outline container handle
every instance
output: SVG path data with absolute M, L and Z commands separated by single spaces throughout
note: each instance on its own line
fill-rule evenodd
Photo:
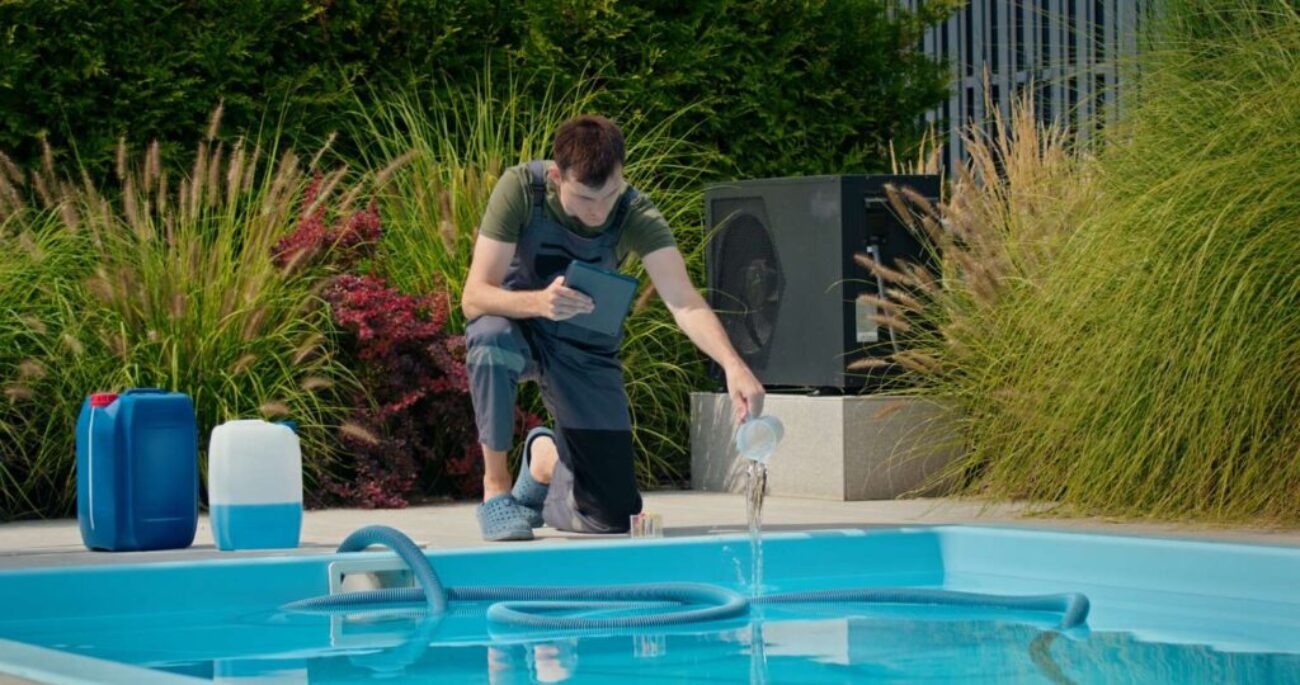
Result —
M 127 395 L 144 394 L 165 394 L 167 391 L 157 388 L 145 387 L 143 388 L 132 388 L 125 390 L 123 394 Z

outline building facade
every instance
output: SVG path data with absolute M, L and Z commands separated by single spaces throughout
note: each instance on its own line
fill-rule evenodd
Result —
M 1006 117 L 1017 95 L 1032 86 L 1040 122 L 1055 121 L 1085 141 L 1093 130 L 1118 114 L 1124 92 L 1124 74 L 1138 48 L 1138 34 L 1149 0 L 971 0 L 942 24 L 929 29 L 924 36 L 923 47 L 927 55 L 948 60 L 953 74 L 950 96 L 942 106 L 926 114 L 943 141 L 943 164 L 951 172 L 966 157 L 960 129 L 969 122 L 988 123 L 995 107 Z M 923 0 L 904 0 L 904 8 L 913 9 Z

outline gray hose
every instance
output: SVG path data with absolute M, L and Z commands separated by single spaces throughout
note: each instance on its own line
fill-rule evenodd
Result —
M 650 627 L 725 619 L 746 614 L 749 602 L 739 593 L 716 586 L 692 583 L 650 583 L 637 585 L 570 587 L 491 587 L 455 588 L 453 592 L 456 599 L 499 601 L 489 607 L 487 614 L 489 620 L 536 628 L 579 629 L 602 627 Z M 684 606 L 705 605 L 699 608 L 674 610 L 670 612 L 611 618 L 560 617 L 539 614 L 529 610 L 553 610 L 602 608 L 623 605 L 661 606 L 667 603 Z
M 1063 614 L 1057 628 L 1065 630 L 1082 625 L 1086 620 L 1090 607 L 1089 599 L 1078 593 L 1025 596 L 1010 596 L 931 589 L 901 588 L 860 588 L 856 589 L 826 590 L 786 593 L 760 597 L 752 601 L 760 603 L 853 602 L 936 605 L 997 608 L 1028 611 L 1057 612 Z
M 604 629 L 657 626 L 724 619 L 744 614 L 748 608 L 747 600 L 739 593 L 715 586 L 691 583 L 660 583 L 621 586 L 481 587 L 445 588 L 427 558 L 409 538 L 397 530 L 384 526 L 369 526 L 352 533 L 340 546 L 338 552 L 358 551 L 375 544 L 389 547 L 405 561 L 418 581 L 419 587 L 366 591 L 306 599 L 284 605 L 282 609 L 294 611 L 331 611 L 371 604 L 426 602 L 432 614 L 444 614 L 450 599 L 469 601 L 498 601 L 488 609 L 488 619 L 528 627 L 562 629 Z M 606 618 L 541 615 L 538 611 L 585 609 L 628 609 L 655 606 L 702 605 L 707 606 L 646 615 Z
M 447 608 L 446 592 L 434 569 L 417 545 L 401 532 L 386 526 L 373 525 L 364 527 L 350 534 L 340 545 L 337 551 L 341 553 L 360 551 L 372 545 L 380 545 L 388 547 L 404 560 L 417 580 L 421 590 L 418 598 L 406 599 L 408 594 L 400 590 L 380 590 L 334 596 L 325 596 L 293 602 L 284 606 L 288 610 L 308 610 L 346 604 L 404 602 L 424 600 L 432 614 L 444 614 Z M 338 602 L 340 598 L 357 596 L 365 595 L 364 601 L 355 598 L 347 602 Z
M 632 585 L 591 586 L 511 586 L 446 588 L 446 600 L 477 601 L 497 601 L 489 607 L 487 615 L 490 620 L 527 627 L 561 629 L 583 629 L 648 627 L 731 618 L 746 613 L 749 602 L 739 593 L 715 586 L 690 583 L 652 583 Z M 355 611 L 356 607 L 377 604 L 421 602 L 427 600 L 423 588 L 410 587 L 387 590 L 361 591 L 297 601 L 284 605 L 282 609 L 292 611 L 327 612 Z M 604 611 L 696 605 L 708 606 L 655 614 L 601 619 L 572 616 L 543 616 L 539 611 L 598 609 Z
M 431 615 L 445 614 L 449 600 L 474 601 L 496 601 L 486 612 L 489 620 L 532 628 L 561 629 L 607 629 L 652 627 L 724 619 L 746 614 L 750 601 L 738 593 L 718 586 L 694 583 L 660 583 L 596 586 L 483 586 L 445 588 L 427 558 L 414 543 L 401 532 L 385 526 L 369 526 L 352 533 L 339 547 L 340 552 L 358 551 L 376 543 L 393 549 L 409 566 L 420 587 L 356 592 L 312 598 L 288 603 L 281 609 L 293 611 L 337 611 L 372 604 L 427 602 Z M 1004 596 L 931 589 L 885 588 L 811 591 L 768 595 L 753 601 L 765 603 L 853 602 L 921 604 L 1000 608 L 1062 613 L 1059 627 L 1066 630 L 1083 624 L 1089 611 L 1088 598 L 1078 593 L 1034 596 Z M 586 616 L 552 616 L 540 612 L 581 609 L 611 611 L 644 608 L 690 607 L 646 615 L 605 618 Z

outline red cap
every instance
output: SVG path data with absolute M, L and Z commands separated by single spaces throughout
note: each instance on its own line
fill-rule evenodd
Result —
M 100 408 L 108 406 L 118 398 L 118 393 L 93 393 L 90 397 L 90 404 L 92 408 Z

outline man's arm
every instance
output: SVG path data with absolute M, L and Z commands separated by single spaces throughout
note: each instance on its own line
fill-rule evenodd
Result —
M 501 287 L 516 251 L 516 245 L 480 235 L 476 240 L 474 252 L 462 296 L 461 308 L 467 319 L 471 320 L 484 315 L 494 315 L 518 319 L 522 318 L 543 317 L 559 321 L 592 310 L 594 304 L 587 296 L 564 286 L 564 279 L 561 275 L 545 289 L 532 291 L 513 291 Z
M 737 421 L 761 415 L 765 390 L 731 344 L 717 316 L 695 289 L 690 281 L 682 255 L 676 247 L 664 247 L 644 256 L 642 260 L 660 297 L 672 313 L 677 324 L 699 349 L 712 358 L 725 371 L 728 389 Z

